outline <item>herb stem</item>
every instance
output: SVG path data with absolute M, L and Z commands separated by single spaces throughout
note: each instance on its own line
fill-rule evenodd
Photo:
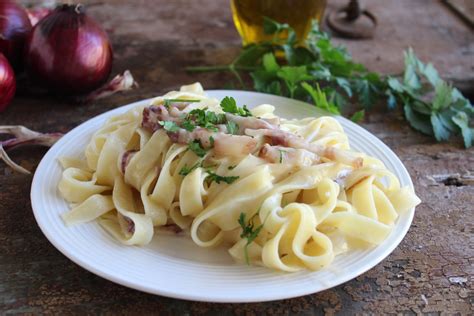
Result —
M 238 80 L 242 88 L 243 89 L 245 90 L 246 89 L 245 84 L 242 78 L 238 72 L 234 67 L 233 65 L 232 68 L 230 70 Z
M 244 252 L 245 260 L 247 265 L 250 265 L 250 261 L 249 257 L 248 250 L 249 243 L 247 242 L 245 246 Z

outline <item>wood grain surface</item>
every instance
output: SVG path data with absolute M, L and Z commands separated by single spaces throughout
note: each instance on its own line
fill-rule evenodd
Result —
M 387 113 L 383 108 L 372 113 L 362 125 L 381 139 L 397 153 L 411 174 L 418 194 L 424 202 L 417 209 L 412 227 L 398 248 L 386 259 L 374 268 L 355 279 L 330 290 L 294 299 L 254 304 L 219 304 L 191 302 L 146 294 L 112 283 L 90 273 L 70 261 L 51 245 L 39 229 L 32 214 L 29 193 L 32 177 L 14 173 L 0 162 L 0 314 L 83 314 L 237 315 L 392 314 L 469 315 L 474 313 L 474 149 L 464 150 L 460 141 L 440 144 L 408 128 L 400 112 Z M 90 2 L 89 13 L 104 25 L 109 33 L 115 50 L 114 74 L 129 68 L 140 84 L 139 89 L 84 106 L 71 105 L 68 101 L 21 92 L 6 112 L 0 114 L 0 125 L 21 124 L 36 130 L 65 132 L 97 114 L 127 103 L 160 94 L 183 84 L 199 81 L 207 88 L 227 88 L 232 85 L 232 78 L 226 74 L 189 74 L 184 71 L 185 66 L 228 63 L 239 50 L 240 40 L 233 26 L 228 1 L 211 0 L 145 1 L 106 0 L 98 2 Z M 347 45 L 354 58 L 366 64 L 370 69 L 386 73 L 400 73 L 403 68 L 402 51 L 411 45 L 423 61 L 432 61 L 444 77 L 454 78 L 461 82 L 469 82 L 474 72 L 474 35 L 460 19 L 437 0 L 368 0 L 363 2 L 379 17 L 379 25 L 375 39 L 363 41 L 335 40 Z M 47 149 L 30 147 L 14 150 L 10 156 L 26 168 L 33 170 Z M 346 1 L 330 1 L 330 10 Z M 465 84 L 467 90 L 474 88 Z

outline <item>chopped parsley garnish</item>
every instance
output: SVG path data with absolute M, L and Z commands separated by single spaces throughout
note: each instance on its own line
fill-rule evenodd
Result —
M 226 124 L 227 132 L 230 134 L 237 135 L 239 131 L 239 125 L 236 123 L 232 121 L 228 121 Z
M 199 140 L 192 140 L 188 145 L 188 149 L 194 152 L 197 156 L 201 157 L 201 158 L 205 156 L 207 152 L 207 150 L 203 148 Z
M 205 128 L 212 131 L 219 131 L 216 125 L 223 124 L 227 121 L 224 114 L 217 114 L 211 111 L 207 111 L 206 109 L 193 109 L 185 118 L 183 124 L 187 125 L 189 129 L 193 129 L 198 126 Z M 194 125 L 194 128 L 190 127 Z
M 182 129 L 183 128 L 188 131 L 191 132 L 196 128 L 196 125 L 194 124 L 190 121 L 186 120 L 187 121 L 183 121 L 182 125 Z
M 238 222 L 242 229 L 242 232 L 240 236 L 242 238 L 248 239 L 245 246 L 244 249 L 245 258 L 247 265 L 249 265 L 248 246 L 255 240 L 262 229 L 264 225 L 263 223 L 260 225 L 256 227 L 253 221 L 255 217 L 259 214 L 260 209 L 258 212 L 249 219 L 248 224 L 246 221 L 246 214 L 241 212 L 239 217 Z
M 247 108 L 245 104 L 242 108 L 238 107 L 236 102 L 234 98 L 232 97 L 227 96 L 221 101 L 220 105 L 223 111 L 228 113 L 235 114 L 240 116 L 247 117 L 252 116 L 252 115 L 248 108 Z
M 163 104 L 165 107 L 169 107 L 172 103 L 182 102 L 191 103 L 196 103 L 201 101 L 202 100 L 192 99 L 165 99 Z
M 214 125 L 222 124 L 226 122 L 226 119 L 225 114 L 212 112 L 213 111 L 205 111 L 205 117 L 207 122 L 211 124 L 216 124 Z
M 209 174 L 206 178 L 210 185 L 214 180 L 217 184 L 220 184 L 222 182 L 226 182 L 224 183 L 230 184 L 237 180 L 240 177 L 238 176 L 222 176 L 215 173 L 209 170 L 207 170 L 208 174 Z
M 179 127 L 175 122 L 171 121 L 158 121 L 159 124 L 162 125 L 165 130 L 171 132 L 175 132 L 179 131 L 180 128 Z
M 239 129 L 239 125 L 232 121 L 228 121 L 224 113 L 216 113 L 212 111 L 208 111 L 207 108 L 202 109 L 193 109 L 187 114 L 183 114 L 179 117 L 183 122 L 179 125 L 172 121 L 160 121 L 159 123 L 163 126 L 166 131 L 175 132 L 182 128 L 190 132 L 194 131 L 198 126 L 209 130 L 215 132 L 219 131 L 218 125 L 226 125 L 227 133 L 234 135 L 238 134 Z M 252 115 L 245 105 L 242 109 L 238 107 L 234 98 L 230 97 L 226 97 L 222 100 L 221 105 L 222 109 L 226 112 L 246 117 Z M 170 99 L 166 99 L 164 103 L 165 106 L 169 106 L 173 102 L 200 102 L 200 100 Z
M 186 176 L 196 169 L 196 168 L 200 167 L 202 162 L 201 161 L 197 161 L 193 166 L 189 167 L 187 165 L 183 166 L 179 172 L 179 175 Z
M 214 147 L 214 144 L 215 140 L 213 136 L 210 136 L 209 139 L 211 147 Z
M 193 109 L 195 110 L 190 111 L 186 117 L 185 116 L 185 120 L 190 121 L 197 125 L 203 125 L 203 122 L 205 122 L 205 113 L 206 111 L 202 109 Z
M 207 129 L 214 132 L 218 132 L 219 130 L 216 126 L 212 125 L 209 125 L 205 127 Z

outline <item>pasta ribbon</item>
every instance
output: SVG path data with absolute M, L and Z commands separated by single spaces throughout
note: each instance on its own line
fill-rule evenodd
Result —
M 333 257 L 332 245 L 329 238 L 316 230 L 316 218 L 314 212 L 307 204 L 299 203 L 290 203 L 278 212 L 278 217 L 281 225 L 270 228 L 274 233 L 274 237 L 270 238 L 264 245 L 262 251 L 262 260 L 264 265 L 270 267 L 281 270 L 291 272 L 300 270 L 305 267 L 314 270 L 319 269 L 330 263 Z
M 82 202 L 88 198 L 93 195 L 98 194 L 111 189 L 111 187 L 96 184 L 96 179 L 94 178 L 94 174 L 86 170 L 71 167 L 64 170 L 60 181 L 58 185 L 58 188 L 63 197 L 70 203 L 78 203 Z

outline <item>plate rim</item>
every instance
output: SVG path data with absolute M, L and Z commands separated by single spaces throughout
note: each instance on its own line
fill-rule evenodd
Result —
M 38 173 L 50 160 L 50 156 L 61 143 L 61 139 L 50 148 L 43 157 L 37 167 L 32 181 L 30 195 L 31 205 L 36 222 L 50 243 L 65 256 L 80 267 L 96 275 L 107 280 L 123 286 L 151 294 L 174 298 L 205 302 L 228 303 L 261 302 L 293 298 L 316 293 L 341 285 L 357 277 L 378 265 L 396 249 L 404 238 L 410 228 L 414 218 L 415 208 L 411 209 L 402 229 L 393 242 L 387 246 L 377 258 L 368 264 L 366 263 L 354 273 L 345 273 L 337 282 L 329 284 L 322 284 L 317 291 L 303 288 L 299 292 L 294 291 L 288 294 L 283 291 L 278 295 L 265 296 L 262 292 L 261 296 L 242 299 L 238 297 L 214 298 L 195 292 L 178 293 L 174 291 L 169 291 L 165 288 L 157 288 L 137 283 L 109 272 L 105 269 L 99 269 L 82 259 L 73 251 L 60 244 L 58 237 L 51 234 L 44 220 L 39 214 L 40 202 L 35 196 L 42 190 L 38 185 L 39 179 Z M 390 155 L 402 168 L 402 172 L 406 173 L 408 186 L 414 189 L 413 181 L 407 169 L 396 153 L 391 150 L 387 145 L 376 136 L 361 126 L 341 116 L 337 116 L 320 109 L 315 108 L 317 114 L 336 117 L 345 121 L 350 126 L 360 129 L 369 134 L 377 147 Z M 144 105 L 156 97 L 151 97 L 114 108 L 88 119 L 69 131 L 65 135 L 81 129 L 92 120 L 99 120 L 136 106 Z M 261 98 L 278 98 L 290 102 L 313 106 L 309 103 L 280 96 L 244 90 L 204 90 L 211 97 L 215 97 L 215 94 L 249 94 Z

